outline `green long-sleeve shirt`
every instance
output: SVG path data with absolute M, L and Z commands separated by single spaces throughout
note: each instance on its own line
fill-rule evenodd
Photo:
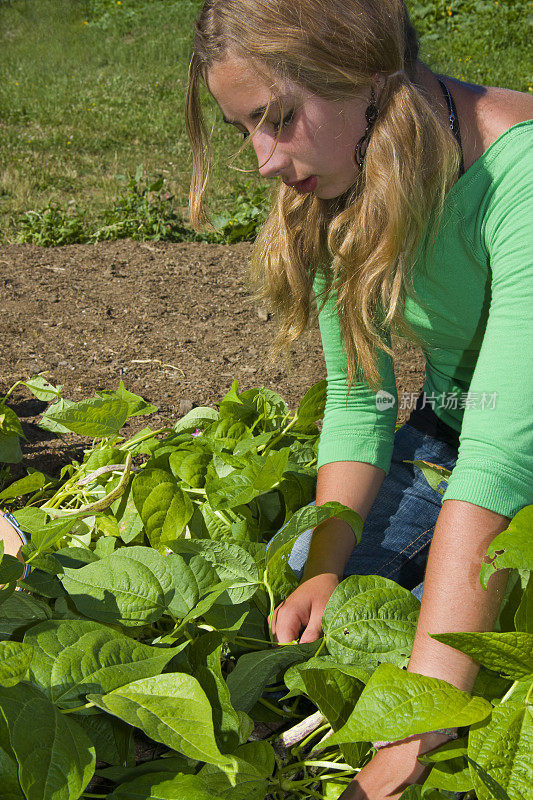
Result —
M 449 191 L 432 258 L 426 248 L 424 260 L 417 259 L 413 283 L 422 304 L 407 298 L 405 312 L 406 321 L 425 339 L 426 377 L 423 388 L 437 416 L 460 433 L 459 455 L 443 498 L 464 500 L 509 517 L 533 502 L 533 119 L 514 125 L 491 144 Z M 319 447 L 318 466 L 335 461 L 364 461 L 389 471 L 394 441 L 398 399 L 392 359 L 380 350 L 378 364 L 383 383 L 378 397 L 364 381 L 358 382 L 347 397 L 346 356 L 333 294 L 318 316 L 328 376 L 327 402 Z M 319 273 L 313 287 L 319 304 L 325 278 Z

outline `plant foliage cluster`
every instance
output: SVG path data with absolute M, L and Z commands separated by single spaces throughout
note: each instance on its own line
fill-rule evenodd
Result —
M 444 727 L 460 727 L 462 737 L 424 757 L 433 766 L 425 785 L 407 788 L 405 800 L 443 800 L 458 791 L 483 800 L 521 800 L 532 795 L 533 689 L 533 586 L 532 505 L 522 509 L 490 546 L 480 577 L 485 586 L 494 569 L 511 568 L 511 577 L 495 633 L 449 633 L 435 638 L 472 656 L 483 666 L 471 697 L 443 681 L 405 672 L 419 612 L 419 600 L 391 580 L 375 576 L 352 576 L 342 582 L 331 597 L 322 620 L 323 638 L 313 644 L 274 643 L 268 620 L 273 607 L 296 586 L 287 560 L 297 535 L 333 515 L 347 520 L 359 540 L 363 522 L 352 510 L 335 503 L 308 505 L 314 495 L 318 428 L 325 402 L 325 381 L 313 386 L 293 412 L 277 393 L 262 388 L 240 392 L 236 381 L 217 408 L 195 408 L 171 427 L 154 431 L 148 426 L 129 438 L 122 434 L 125 421 L 155 409 L 123 387 L 74 404 L 40 374 L 24 383 L 39 399 L 51 402 L 39 424 L 63 437 L 71 431 L 92 439 L 81 460 L 65 465 L 58 480 L 34 470 L 0 492 L 0 504 L 16 508 L 17 521 L 30 537 L 21 554 L 32 570 L 22 578 L 23 564 L 6 554 L 0 562 L 0 764 L 3 796 L 13 800 L 56 800 L 103 796 L 113 800 L 236 800 L 336 798 L 374 752 L 371 742 Z M 0 406 L 0 461 L 16 462 L 21 428 L 5 397 Z M 443 494 L 449 471 L 417 461 L 431 485 Z M 135 758 L 134 741 L 142 734 L 155 745 L 152 759 Z
M 116 177 L 125 185 L 121 194 L 104 212 L 103 217 L 96 226 L 87 219 L 87 215 L 75 205 L 65 208 L 56 203 L 51 203 L 45 208 L 38 211 L 30 210 L 19 215 L 14 222 L 16 233 L 14 241 L 18 243 L 29 243 L 47 247 L 129 238 L 135 241 L 169 241 L 174 242 L 191 241 L 215 243 L 231 243 L 253 240 L 267 213 L 267 201 L 264 187 L 245 187 L 243 192 L 237 196 L 230 215 L 216 215 L 213 219 L 214 230 L 198 233 L 192 230 L 176 212 L 174 198 L 166 189 L 166 179 L 162 176 L 148 177 L 143 164 L 139 164 L 134 175 L 120 175 Z

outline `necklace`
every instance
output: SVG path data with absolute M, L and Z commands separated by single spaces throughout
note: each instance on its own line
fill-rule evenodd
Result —
M 459 123 L 457 111 L 454 101 L 445 83 L 439 78 L 437 79 L 442 90 L 447 104 L 449 116 L 450 126 L 451 129 L 458 142 L 461 154 L 459 176 L 463 175 L 465 171 Z

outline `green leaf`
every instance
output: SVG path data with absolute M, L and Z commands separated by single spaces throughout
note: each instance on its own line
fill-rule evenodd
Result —
M 200 510 L 201 514 L 210 537 L 215 540 L 227 540 L 231 538 L 232 534 L 232 529 L 225 518 L 220 513 L 215 511 L 210 507 L 209 503 L 206 502 L 201 505 Z
M 98 770 L 98 775 L 116 783 L 134 782 L 144 775 L 153 774 L 157 777 L 157 773 L 169 773 L 173 775 L 180 773 L 188 774 L 196 771 L 198 764 L 196 760 L 177 755 L 173 755 L 146 761 L 134 766 L 114 766 Z M 126 724 L 112 717 L 112 721 L 124 726 Z
M 0 639 L 11 638 L 18 638 L 22 636 L 27 628 L 39 621 L 47 619 L 51 616 L 51 611 L 47 604 L 23 592 L 16 592 L 0 604 Z
M 43 473 L 36 471 L 23 478 L 14 482 L 6 489 L 0 492 L 0 500 L 9 500 L 21 497 L 26 494 L 32 493 L 41 489 L 44 485 L 46 480 Z
M 235 455 L 239 455 L 241 456 L 251 452 L 257 453 L 257 449 L 261 446 L 266 445 L 273 437 L 273 431 L 269 431 L 255 436 L 251 436 L 240 440 L 236 445 L 233 451 Z
M 466 756 L 467 752 L 467 739 L 465 737 L 448 741 L 436 749 L 417 757 L 421 763 L 429 765 L 457 759 L 461 756 Z
M 340 729 L 347 721 L 370 675 L 367 671 L 360 670 L 364 675 L 350 675 L 340 669 L 327 665 L 313 666 L 314 658 L 309 661 L 296 667 L 299 671 L 301 680 L 307 695 L 327 719 L 334 731 Z M 364 676 L 364 682 L 360 678 Z
M 253 604 L 247 603 L 231 605 L 214 605 L 204 616 L 205 621 L 220 632 L 225 634 L 234 633 L 240 636 L 245 636 L 268 641 L 268 630 L 266 618 Z
M 172 583 L 174 594 L 168 606 L 168 611 L 176 617 L 182 619 L 197 605 L 200 595 L 197 581 L 194 573 L 192 569 L 180 555 L 176 554 L 171 554 L 165 560 L 166 564 L 170 570 L 172 577 Z
M 189 757 L 230 767 L 233 763 L 231 758 L 225 756 L 219 751 L 215 740 L 211 708 L 209 701 L 197 680 L 192 676 L 182 673 L 172 673 L 138 680 L 117 689 L 103 696 L 89 695 L 88 699 L 104 710 L 143 730 L 147 736 Z
M 184 530 L 193 513 L 193 505 L 188 496 L 178 485 L 173 476 L 164 470 L 148 467 L 135 476 L 132 486 L 133 497 L 136 506 L 143 521 L 148 538 L 153 547 L 160 549 L 178 539 Z
M 19 436 L 15 434 L 5 434 L 0 431 L 0 463 L 6 463 L 11 464 L 20 463 L 23 458 Z
M 330 501 L 320 506 L 306 506 L 295 513 L 282 530 L 270 541 L 267 553 L 267 559 L 272 560 L 278 551 L 283 547 L 284 553 L 288 547 L 287 559 L 294 542 L 300 534 L 331 518 L 337 518 L 346 522 L 353 529 L 357 544 L 361 539 L 363 524 L 361 517 L 350 508 L 334 501 Z
M 18 766 L 13 757 L 0 746 L 0 785 L 2 788 L 2 800 L 25 800 L 18 778 Z
M 107 446 L 95 449 L 90 452 L 83 466 L 84 472 L 88 474 L 107 466 L 124 464 L 126 460 L 127 455 L 126 451 L 114 446 Z M 109 479 L 109 472 L 93 479 L 99 483 L 106 483 Z
M 0 686 L 0 746 L 9 754 L 14 756 L 11 745 L 10 740 L 15 721 L 23 708 L 25 704 L 33 700 L 41 700 L 43 695 L 39 688 L 29 683 L 22 682 L 12 687 L 6 688 Z
M 303 507 L 310 503 L 316 493 L 316 477 L 303 472 L 286 471 L 278 488 L 282 495 L 284 500 L 286 509 L 293 514 Z
M 156 551 L 150 548 L 135 546 L 121 549 L 102 559 L 77 569 L 65 568 L 61 582 L 81 613 L 90 618 L 107 623 L 120 622 L 127 626 L 143 625 L 157 620 L 166 610 L 174 595 L 171 572 L 163 557 Z
M 70 429 L 53 418 L 56 413 L 61 413 L 77 404 L 75 402 L 62 398 L 61 397 L 58 401 L 49 407 L 39 422 L 39 427 L 50 432 L 59 434 L 62 433 L 69 433 Z
M 135 763 L 134 729 L 122 721 L 103 712 L 94 713 L 94 708 L 90 714 L 78 714 L 76 720 L 88 736 L 96 751 L 96 760 L 105 762 L 112 765 L 121 765 L 127 763 Z
M 274 598 L 275 605 L 277 605 L 288 597 L 298 586 L 299 582 L 297 576 L 288 563 L 280 558 L 279 561 L 274 557 L 267 567 L 266 572 L 266 582 L 270 589 Z
M 292 664 L 306 660 L 316 652 L 319 642 L 313 642 L 308 644 L 285 645 L 269 650 L 248 653 L 240 657 L 234 670 L 228 675 L 227 682 L 230 692 L 232 702 L 235 709 L 249 712 L 260 698 L 265 687 L 275 679 L 278 674 L 284 671 Z
M 186 643 L 179 648 L 158 648 L 149 646 L 104 628 L 85 633 L 77 642 L 62 650 L 53 663 L 51 674 L 51 700 L 62 708 L 74 707 L 85 702 L 85 695 L 89 693 L 104 693 L 129 683 L 136 679 L 151 677 L 160 673 L 171 659 Z
M 159 409 L 155 406 L 150 404 L 141 397 L 130 392 L 126 389 L 121 379 L 118 389 L 114 391 L 103 391 L 99 392 L 99 396 L 106 398 L 116 398 L 127 404 L 128 408 L 127 418 L 154 413 Z
M 20 422 L 16 413 L 2 402 L 0 402 L 0 432 L 4 436 L 8 437 L 9 436 L 24 437 L 23 431 Z
M 46 694 L 51 698 L 52 682 L 52 671 L 55 661 L 63 650 L 76 643 L 89 632 L 103 630 L 107 632 L 110 637 L 121 637 L 120 633 L 90 620 L 76 620 L 72 619 L 64 620 L 50 619 L 32 626 L 24 635 L 24 643 L 32 647 L 33 653 L 29 668 L 31 680 L 39 685 Z
M 500 784 L 496 781 L 476 762 L 467 755 L 467 761 L 472 772 L 478 776 L 480 783 L 488 789 L 490 797 L 499 800 L 512 800 Z
M 225 510 L 249 503 L 254 498 L 278 485 L 286 468 L 289 455 L 289 448 L 283 448 L 282 450 L 269 452 L 266 456 L 253 456 L 248 466 L 241 470 L 236 470 L 226 477 L 214 479 L 206 485 L 207 496 L 211 507 L 215 510 Z
M 229 689 L 223 677 L 221 668 L 222 650 L 222 636 L 217 632 L 212 632 L 199 637 L 191 646 L 188 652 L 188 657 L 192 672 L 200 684 L 211 704 L 215 734 L 218 745 L 222 752 L 232 752 L 240 743 L 240 736 L 241 720 L 238 713 L 232 706 Z
M 73 526 L 72 520 L 54 519 L 50 520 L 45 510 L 34 507 L 26 507 L 16 511 L 17 520 L 22 530 L 31 537 L 31 544 L 41 551 L 49 549 L 58 541 L 70 531 Z
M 209 611 L 216 602 L 222 602 L 221 598 L 223 594 L 227 599 L 227 591 L 229 587 L 229 582 L 222 582 L 215 585 L 211 591 L 197 603 L 195 607 L 183 618 L 181 625 L 183 626 L 203 616 Z
M 419 602 L 410 592 L 393 581 L 382 577 L 369 575 L 353 575 L 341 582 L 330 597 L 323 614 L 322 625 L 328 651 L 337 660 L 366 667 L 375 666 L 383 660 L 401 666 L 406 664 L 412 648 L 420 606 Z
M 173 548 L 181 554 L 192 553 L 198 554 L 213 567 L 220 581 L 229 583 L 227 602 L 233 604 L 247 601 L 255 594 L 259 581 L 257 566 L 253 558 L 242 548 L 237 545 L 219 541 L 209 540 L 191 540 L 181 539 Z M 190 561 L 191 568 L 196 569 Z M 200 582 L 197 576 L 199 586 Z
M 0 643 L 0 685 L 7 687 L 14 686 L 22 680 L 26 674 L 33 655 L 33 649 L 30 645 L 14 641 L 5 641 Z
M 203 429 L 213 422 L 218 420 L 219 415 L 216 410 L 209 407 L 196 407 L 175 423 L 174 427 L 174 431 L 178 433 L 192 433 L 197 429 Z
M 134 482 L 132 480 L 127 488 L 120 497 L 115 500 L 111 507 L 113 513 L 118 522 L 118 534 L 125 544 L 129 544 L 137 538 L 141 533 L 143 529 L 143 522 L 134 502 L 132 487 Z
M 414 734 L 426 732 L 445 727 L 460 727 L 470 725 L 486 718 L 491 712 L 491 705 L 481 698 L 472 697 L 441 680 L 407 672 L 391 664 L 380 664 L 365 687 L 353 712 L 345 725 L 328 740 L 328 745 L 356 741 L 395 740 Z
M 79 797 L 93 775 L 95 766 L 95 750 L 86 734 L 75 721 L 61 714 L 57 708 L 44 696 L 28 701 L 23 706 L 13 725 L 11 738 L 12 746 L 19 764 L 19 780 L 27 800 L 68 800 Z
M 190 486 L 196 488 L 203 488 L 206 480 L 207 469 L 212 459 L 212 454 L 203 451 L 198 447 L 190 450 L 179 449 L 170 456 L 169 463 L 172 472 L 176 478 L 184 481 Z
M 302 693 L 306 693 L 306 688 L 302 678 L 302 672 L 308 669 L 313 670 L 324 670 L 330 672 L 339 672 L 348 677 L 366 684 L 371 676 L 372 671 L 335 661 L 328 657 L 317 656 L 311 658 L 306 662 L 292 666 L 286 672 L 284 676 L 284 681 L 290 692 L 290 696 L 294 696 Z
M 528 505 L 522 509 L 514 516 L 506 530 L 497 535 L 488 548 L 484 563 L 481 568 L 480 578 L 482 585 L 486 588 L 490 576 L 497 570 L 510 567 L 533 570 L 533 538 L 531 534 L 533 527 L 533 505 Z
M 516 632 L 504 632 L 500 633 L 484 632 L 460 632 L 457 633 L 432 634 L 432 638 L 469 655 L 474 660 L 490 669 L 516 680 L 533 673 L 533 634 Z
M 498 795 L 493 785 L 499 786 L 506 794 L 508 798 L 530 798 L 533 784 L 533 763 L 531 756 L 533 749 L 533 706 L 509 701 L 493 709 L 491 719 L 485 724 L 476 726 L 470 730 L 468 755 L 474 787 L 479 800 L 491 800 Z
M 155 774 L 148 774 L 142 775 L 131 782 L 125 783 L 115 789 L 113 793 L 108 796 L 108 800 L 222 800 L 219 796 L 212 793 L 198 775 L 182 774 L 176 774 L 172 771 Z
M 0 563 L 0 584 L 7 584 L 20 579 L 24 571 L 24 564 L 17 558 L 8 554 L 4 554 Z
M 63 386 L 54 386 L 41 375 L 37 375 L 22 383 L 34 394 L 34 396 L 39 400 L 45 402 L 50 402 L 55 399 L 59 398 Z
M 79 435 L 94 438 L 102 438 L 116 435 L 123 426 L 128 417 L 129 409 L 128 403 L 117 397 L 97 397 L 97 398 L 80 401 L 65 408 L 56 410 L 52 406 L 43 416 L 42 421 L 50 421 L 56 423 Z
M 420 468 L 429 485 L 440 494 L 444 495 L 448 482 L 451 471 L 439 465 L 421 460 L 404 460 L 403 463 L 411 463 L 416 467 Z
M 231 418 L 222 418 L 207 427 L 200 441 L 202 447 L 211 449 L 215 452 L 229 451 L 225 455 L 233 454 L 239 441 L 250 436 L 250 430 L 244 422 L 235 420 Z M 242 456 L 236 460 L 239 460 L 241 469 L 247 467 L 246 460 Z
M 237 767 L 233 782 L 226 773 L 215 765 L 208 764 L 203 767 L 198 774 L 208 790 L 220 797 L 229 800 L 264 800 L 269 787 L 267 780 L 272 774 L 275 763 L 274 751 L 268 742 L 255 741 L 243 745 L 235 751 Z
M 296 427 L 300 426 L 302 423 L 306 424 L 315 422 L 323 417 L 325 407 L 327 388 L 327 380 L 324 379 L 315 384 L 308 389 L 301 400 L 297 410 L 298 423 Z
M 465 792 L 473 789 L 473 784 L 469 768 L 468 763 L 465 757 L 459 757 L 434 764 L 432 769 L 424 784 L 424 788 L 435 788 L 441 790 L 452 792 Z
M 517 631 L 527 632 L 533 634 L 533 573 L 530 573 L 528 582 L 523 592 L 520 603 L 515 614 L 514 623 Z

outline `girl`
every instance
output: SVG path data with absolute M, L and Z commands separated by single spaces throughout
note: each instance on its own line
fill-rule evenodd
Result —
M 315 293 L 328 375 L 328 395 L 318 457 L 317 505 L 334 499 L 352 507 L 364 520 L 362 543 L 355 549 L 353 531 L 341 520 L 331 520 L 300 538 L 289 562 L 303 576 L 300 585 L 276 610 L 271 624 L 279 642 L 318 638 L 323 610 L 337 584 L 345 575 L 368 573 L 391 577 L 419 594 L 425 569 L 421 611 L 409 670 L 445 680 L 471 692 L 478 666 L 466 656 L 433 640 L 427 633 L 492 630 L 508 576 L 496 572 L 485 592 L 479 582 L 479 567 L 488 544 L 533 497 L 533 239 L 531 226 L 533 98 L 515 91 L 467 84 L 433 72 L 418 59 L 418 41 L 401 0 L 207 0 L 199 16 L 189 78 L 187 123 L 194 159 L 189 213 L 196 227 L 206 221 L 203 204 L 209 161 L 208 143 L 199 100 L 200 82 L 205 83 L 225 117 L 255 150 L 261 177 L 276 179 L 278 187 L 272 210 L 255 246 L 252 267 L 281 319 L 278 347 L 288 346 L 306 327 Z M 402 741 L 384 743 L 343 796 L 344 800 L 397 798 L 407 785 L 424 780 L 425 769 L 416 758 L 455 735 L 453 731 L 434 731 Z M 393 331 L 421 344 L 426 358 L 426 382 L 410 419 L 395 435 L 397 395 L 390 342 Z M 407 460 L 425 459 L 453 470 L 443 498 Z

